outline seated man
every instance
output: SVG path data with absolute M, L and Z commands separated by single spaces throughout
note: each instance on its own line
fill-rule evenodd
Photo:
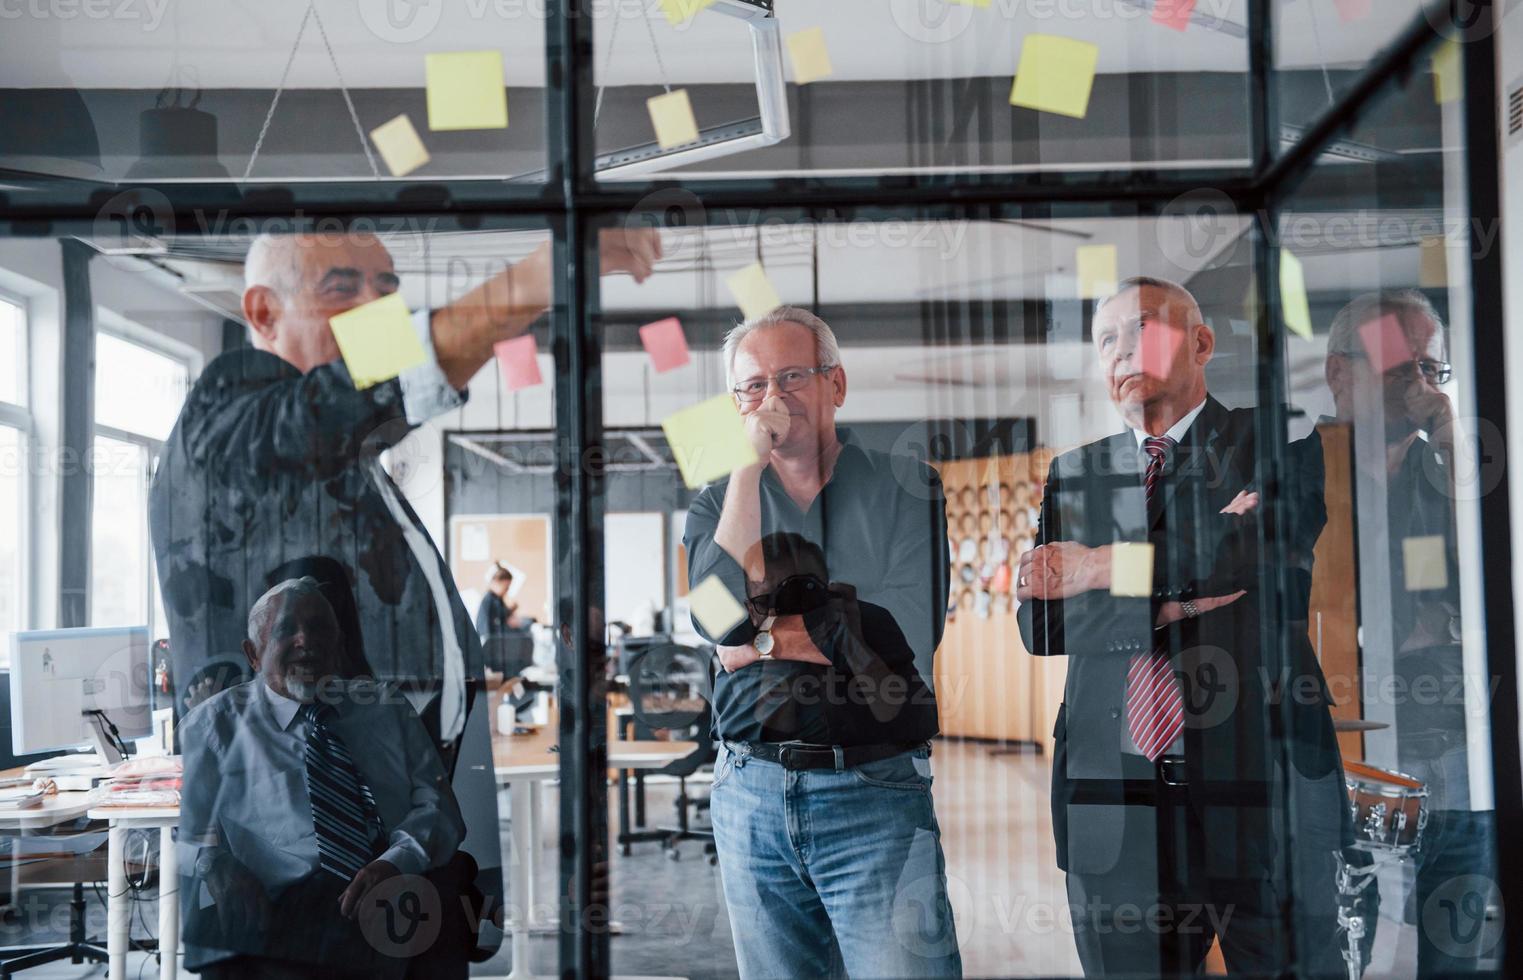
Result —
M 244 651 L 255 678 L 211 696 L 186 716 L 180 731 L 186 766 L 180 841 L 195 853 L 182 880 L 187 966 L 217 977 L 466 976 L 470 936 L 459 893 L 470 881 L 469 861 L 456 853 L 466 829 L 437 749 L 407 701 L 370 681 L 342 679 L 342 631 L 316 580 L 306 577 L 280 582 L 263 595 L 250 611 Z

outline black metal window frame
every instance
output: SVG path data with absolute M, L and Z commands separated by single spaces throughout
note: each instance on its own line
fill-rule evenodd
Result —
M 675 192 L 702 203 L 713 223 L 722 223 L 728 207 L 750 215 L 811 221 L 944 217 L 973 220 L 1034 211 L 1092 216 L 1154 215 L 1180 195 L 1207 187 L 1221 192 L 1254 221 L 1256 282 L 1278 282 L 1278 253 L 1269 247 L 1280 211 L 1329 145 L 1350 130 L 1392 89 L 1411 78 L 1440 39 L 1429 16 L 1420 15 L 1362 71 L 1298 142 L 1279 151 L 1272 0 L 1248 0 L 1251 167 L 1122 172 L 1115 169 L 1053 173 L 672 180 L 602 183 L 593 174 L 593 0 L 550 0 L 545 7 L 547 179 L 544 183 L 460 180 L 390 184 L 356 181 L 288 185 L 249 183 L 100 184 L 10 175 L 0 193 L 0 236 L 71 238 L 89 235 L 103 217 L 147 203 L 158 219 L 188 230 L 205 214 L 289 223 L 293 231 L 313 220 L 406 217 L 439 230 L 549 226 L 553 238 L 556 296 L 551 318 L 557 460 L 594 459 L 603 444 L 597 231 L 632 219 L 664 224 Z M 604 882 L 608 858 L 605 663 L 601 624 L 603 476 L 595 467 L 560 465 L 555 473 L 556 627 L 564 642 L 561 663 L 560 974 L 604 977 L 612 972 Z M 1501 351 L 1502 271 L 1500 246 L 1474 237 L 1500 217 L 1499 148 L 1495 127 L 1495 52 L 1485 29 L 1463 47 L 1466 161 L 1472 234 L 1471 297 L 1476 350 Z M 1498 813 L 1523 814 L 1523 766 L 1520 762 L 1508 486 L 1506 474 L 1481 501 L 1481 557 L 1489 666 L 1496 689 L 1491 702 L 1493 775 Z M 1259 399 L 1266 431 L 1285 431 L 1284 332 L 1277 289 L 1265 288 L 1258 313 Z M 1506 439 L 1506 376 L 1502 357 L 1477 357 L 1475 385 L 1478 412 Z M 1523 839 L 1498 834 L 1499 881 L 1504 899 L 1523 894 Z M 1506 919 L 1503 950 L 1523 950 L 1523 915 Z M 1265 460 L 1272 481 L 1282 461 Z M 1482 0 L 1487 18 L 1500 16 Z

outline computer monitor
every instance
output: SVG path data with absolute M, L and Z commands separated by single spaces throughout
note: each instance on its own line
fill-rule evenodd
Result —
M 12 638 L 10 674 L 13 753 L 23 755 L 94 745 L 107 762 L 121 758 L 112 744 L 153 734 L 148 631 L 146 627 L 115 627 L 16 632 Z

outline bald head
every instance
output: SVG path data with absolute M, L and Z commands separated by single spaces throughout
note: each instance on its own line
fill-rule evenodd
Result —
M 305 373 L 340 356 L 328 322 L 333 316 L 396 291 L 399 284 L 389 252 L 375 236 L 360 234 L 340 235 L 327 234 L 261 235 L 252 244 L 245 260 L 243 312 L 255 346 L 277 355 Z
M 1179 283 L 1146 277 L 1125 279 L 1114 293 L 1098 303 L 1091 330 L 1110 398 L 1130 427 L 1161 436 L 1206 397 L 1205 367 L 1214 353 L 1214 333 L 1205 322 L 1195 297 Z

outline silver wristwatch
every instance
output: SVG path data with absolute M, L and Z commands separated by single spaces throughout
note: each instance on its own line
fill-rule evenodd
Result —
M 1201 611 L 1192 599 L 1185 599 L 1181 601 L 1181 605 L 1187 618 L 1197 618 L 1201 613 Z
M 771 652 L 774 648 L 775 640 L 771 632 L 771 628 L 777 617 L 770 614 L 762 623 L 752 642 L 753 647 L 757 650 L 760 660 L 772 660 Z

